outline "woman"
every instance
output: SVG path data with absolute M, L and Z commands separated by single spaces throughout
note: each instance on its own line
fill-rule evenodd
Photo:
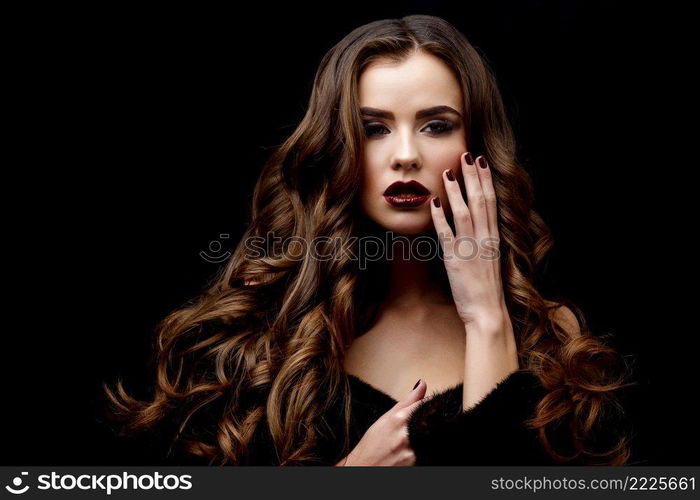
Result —
M 627 384 L 616 352 L 587 330 L 581 312 L 571 304 L 545 300 L 533 286 L 535 270 L 553 243 L 546 225 L 533 209 L 532 182 L 515 157 L 515 143 L 493 73 L 463 35 L 441 18 L 419 15 L 370 23 L 351 32 L 326 54 L 317 72 L 307 112 L 297 129 L 266 163 L 255 189 L 252 221 L 242 241 L 207 293 L 165 318 L 158 328 L 157 376 L 152 399 L 142 402 L 128 395 L 119 382 L 116 392 L 106 388 L 115 416 L 130 432 L 158 430 L 170 447 L 168 457 L 181 464 L 196 456 L 208 464 L 444 465 L 625 464 L 630 454 L 622 410 L 614 393 Z M 403 249 L 380 244 L 396 236 Z

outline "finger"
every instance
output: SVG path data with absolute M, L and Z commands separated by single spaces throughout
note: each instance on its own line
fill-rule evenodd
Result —
M 491 169 L 485 157 L 480 155 L 478 162 L 478 167 L 477 169 L 486 204 L 488 227 L 489 236 L 495 237 L 499 237 L 498 233 L 497 214 L 497 202 L 495 190 L 492 177 Z
M 468 163 L 468 160 L 472 160 L 471 154 L 468 152 L 461 156 L 461 160 L 462 170 L 467 196 L 469 210 L 471 214 L 474 231 L 474 236 L 479 239 L 488 237 L 488 223 L 485 197 L 475 162 Z
M 454 240 L 454 235 L 450 226 L 445 216 L 441 201 L 439 197 L 434 197 L 431 201 L 431 215 L 440 243 L 444 253 L 451 254 L 451 246 L 449 242 Z
M 427 399 L 422 399 L 418 401 L 405 408 L 406 416 L 406 420 L 407 422 L 412 419 L 413 414 L 421 404 L 423 404 L 426 400 Z
M 498 227 L 497 200 L 492 175 L 491 169 L 484 155 L 477 158 L 477 169 L 484 195 L 487 213 L 488 229 L 490 241 L 487 243 L 489 251 L 488 254 L 493 262 L 497 279 L 500 280 L 500 261 L 498 252 L 500 252 L 500 237 Z
M 409 406 L 405 407 L 406 412 L 407 411 L 408 415 L 407 420 L 410 420 L 413 414 L 419 406 L 435 397 L 435 396 L 434 392 L 433 394 L 424 396 L 422 399 L 413 403 Z
M 414 389 L 410 392 L 408 396 L 401 400 L 396 403 L 395 408 L 397 409 L 404 408 L 408 407 L 422 399 L 427 389 L 427 384 L 421 379 L 420 379 Z
M 449 203 L 455 226 L 456 237 L 474 237 L 474 229 L 472 223 L 472 214 L 463 196 L 453 171 L 448 169 L 443 172 L 443 180 L 447 194 Z

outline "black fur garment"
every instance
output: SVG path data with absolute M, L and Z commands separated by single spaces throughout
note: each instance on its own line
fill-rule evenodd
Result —
M 477 404 L 467 411 L 462 410 L 463 384 L 458 385 L 425 400 L 413 411 L 408 423 L 410 443 L 416 455 L 417 465 L 552 465 L 553 461 L 540 445 L 536 431 L 527 429 L 524 422 L 533 415 L 537 404 L 546 392 L 535 375 L 527 371 L 519 370 L 511 374 L 501 382 Z
M 417 466 L 436 465 L 450 466 L 459 465 L 583 465 L 577 462 L 557 462 L 541 445 L 536 431 L 527 428 L 524 422 L 535 415 L 536 406 L 546 393 L 537 376 L 530 371 L 519 370 L 510 374 L 469 411 L 462 410 L 462 384 L 428 396 L 414 408 L 408 420 L 409 441 L 415 453 Z M 398 402 L 391 397 L 358 377 L 348 374 L 351 389 L 350 450 L 354 448 L 371 425 Z M 345 456 L 340 421 L 340 402 L 335 402 L 324 417 L 325 424 L 317 432 L 317 457 L 302 465 L 335 465 Z M 248 458 L 242 465 L 280 465 L 266 425 L 260 425 L 250 446 Z M 154 462 L 169 465 L 210 465 L 208 461 L 180 451 L 170 454 L 160 453 Z M 217 423 L 214 413 L 204 412 L 198 426 L 200 437 L 208 436 L 214 443 Z M 566 444 L 571 437 L 568 430 L 554 430 L 554 436 L 547 434 L 556 451 L 569 455 L 573 447 Z M 614 440 L 620 427 L 611 426 L 598 434 L 608 433 Z

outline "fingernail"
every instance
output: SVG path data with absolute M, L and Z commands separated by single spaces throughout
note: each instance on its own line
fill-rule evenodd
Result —
M 480 167 L 485 169 L 486 167 L 487 169 L 487 163 L 485 157 L 481 156 L 478 160 Z
M 448 180 L 452 181 L 456 180 L 455 179 L 454 175 L 451 169 L 449 169 L 448 171 L 447 169 L 446 175 L 448 179 Z
M 465 156 L 465 159 L 468 164 L 473 164 L 474 162 L 473 158 L 470 152 L 467 152 Z
M 416 383 L 413 388 L 414 391 L 415 389 L 416 388 L 417 388 L 420 383 L 420 381 L 423 379 L 419 379 Z
M 441 204 L 440 201 L 439 197 L 435 197 L 434 196 L 433 201 L 434 206 L 439 208 Z

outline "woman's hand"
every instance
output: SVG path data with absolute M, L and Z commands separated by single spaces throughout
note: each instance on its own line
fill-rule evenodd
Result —
M 348 455 L 345 461 L 341 461 L 337 466 L 414 466 L 416 459 L 413 450 L 410 446 L 407 426 L 408 418 L 415 407 L 419 405 L 424 397 L 427 387 L 426 383 L 420 379 L 417 385 L 406 398 L 400 401 L 371 425 L 357 445 Z
M 462 195 L 459 184 L 452 169 L 442 173 L 455 228 L 455 235 L 447 221 L 440 198 L 434 198 L 431 208 L 432 217 L 443 251 L 445 265 L 458 314 L 467 328 L 474 326 L 486 331 L 503 328 L 507 315 L 501 278 L 496 196 L 489 167 L 484 156 L 480 156 L 475 163 L 469 152 L 461 156 L 462 171 L 467 195 L 468 205 Z
M 450 170 L 444 172 L 443 177 L 455 227 L 455 235 L 445 217 L 442 207 L 433 203 L 431 209 L 433 219 L 443 251 L 447 273 L 458 314 L 464 323 L 466 336 L 465 369 L 463 392 L 463 410 L 469 410 L 500 382 L 519 368 L 518 354 L 512 325 L 505 302 L 500 269 L 500 260 L 496 197 L 489 166 L 484 157 L 477 157 L 478 162 L 472 162 L 471 154 L 467 153 L 460 158 L 468 202 L 464 200 L 454 173 Z

